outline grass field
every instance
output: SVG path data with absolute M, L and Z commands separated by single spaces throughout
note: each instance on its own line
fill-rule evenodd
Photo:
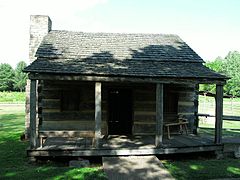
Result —
M 69 168 L 66 164 L 62 163 L 58 163 L 48 162 L 37 164 L 32 164 L 28 162 L 28 158 L 26 156 L 26 149 L 28 145 L 28 142 L 20 141 L 20 136 L 24 131 L 24 105 L 7 105 L 9 106 L 0 105 L 0 179 L 17 179 L 15 180 L 24 179 L 106 179 L 105 175 L 103 171 L 100 166 L 89 168 Z
M 0 105 L 0 179 L 107 179 L 100 165 L 89 168 L 70 168 L 64 163 L 60 162 L 56 163 L 56 162 L 47 161 L 36 164 L 29 163 L 26 154 L 26 149 L 28 145 L 28 142 L 20 141 L 20 136 L 24 130 L 24 105 Z M 194 155 L 192 157 L 179 155 L 172 159 L 164 160 L 162 161 L 166 167 L 176 179 L 184 180 L 187 179 L 206 179 L 229 178 L 240 178 L 240 160 L 229 158 L 218 160 L 211 156 L 207 156 L 201 157 Z M 224 126 L 225 128 L 223 132 L 224 136 L 240 136 L 240 122 L 230 122 L 224 121 Z M 214 132 L 212 121 L 206 121 L 203 119 L 201 123 L 201 127 L 200 134 L 213 134 Z
M 223 104 L 223 114 L 226 115 L 240 116 L 240 98 L 228 99 L 225 98 Z M 209 97 L 199 96 L 199 113 L 201 113 L 213 115 L 215 114 L 215 100 L 213 97 Z M 230 121 L 224 120 L 223 123 L 223 137 L 233 137 L 235 136 L 240 137 L 240 121 Z M 202 134 L 209 134 L 213 135 L 214 133 L 215 121 L 215 117 L 200 117 L 199 120 L 199 127 L 201 128 L 199 132 Z
M 0 92 L 0 103 L 24 103 L 25 101 L 25 92 Z
M 223 114 L 226 115 L 231 115 L 240 116 L 240 98 L 232 98 L 234 99 L 228 98 L 224 98 L 223 105 Z M 215 98 L 213 97 L 209 97 L 199 96 L 199 113 L 205 113 L 209 114 L 214 115 L 215 111 Z
M 214 159 L 214 156 L 210 155 L 206 156 L 206 152 L 204 155 L 200 156 L 201 155 L 195 156 L 197 155 L 188 156 L 184 155 L 180 156 L 174 158 L 174 160 L 168 160 L 162 161 L 164 165 L 174 177 L 178 180 L 202 180 L 226 178 L 226 179 L 235 178 L 240 178 L 240 160 L 238 159 L 227 158 L 219 160 Z

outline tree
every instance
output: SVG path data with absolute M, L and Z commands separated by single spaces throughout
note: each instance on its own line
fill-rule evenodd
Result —
M 17 65 L 17 67 L 16 67 L 14 76 L 13 81 L 14 89 L 18 91 L 22 91 L 21 92 L 25 89 L 27 78 L 27 74 L 23 72 L 23 70 L 26 66 L 26 63 L 24 61 L 20 61 Z
M 11 91 L 13 88 L 13 83 L 14 71 L 12 67 L 8 64 L 6 63 L 2 63 L 4 64 L 0 64 L 0 91 Z
M 205 65 L 209 68 L 217 72 L 224 74 L 223 69 L 224 59 L 220 58 L 222 57 L 217 57 L 214 61 L 210 62 L 206 62 Z M 215 93 L 216 88 L 215 85 L 209 84 L 203 84 L 200 86 L 200 90 L 203 91 L 205 91 L 213 93 Z
M 232 51 L 234 52 L 229 52 L 225 59 L 223 66 L 223 71 L 227 76 L 231 78 L 232 79 L 229 79 L 225 87 L 225 90 L 227 94 L 230 94 L 234 96 L 240 96 L 240 53 L 236 51 Z
M 232 78 L 227 81 L 227 83 L 224 87 L 224 93 L 227 94 L 240 97 L 240 53 L 236 51 L 232 51 L 234 52 L 229 52 L 227 56 L 223 59 L 219 57 L 217 58 L 212 62 L 207 62 L 205 65 L 211 69 L 218 72 L 223 74 L 230 78 Z M 202 85 L 199 90 L 208 91 L 215 93 L 215 85 Z

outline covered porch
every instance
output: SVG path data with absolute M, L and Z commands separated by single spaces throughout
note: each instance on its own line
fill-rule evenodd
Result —
M 223 146 L 221 144 L 217 144 L 210 138 L 202 137 L 192 134 L 188 135 L 179 135 L 175 136 L 171 139 L 163 138 L 163 142 L 161 147 L 156 147 L 154 144 L 155 140 L 155 136 L 138 136 L 130 137 L 122 135 L 112 135 L 107 138 L 103 138 L 99 140 L 99 147 L 95 148 L 91 143 L 91 139 L 87 138 L 61 138 L 63 137 L 55 138 L 50 138 L 46 140 L 43 146 L 36 149 L 29 149 L 27 152 L 28 156 L 36 157 L 45 156 L 102 156 L 125 155 L 155 155 L 180 153 L 203 152 L 207 152 L 211 151 L 218 152 L 223 150 Z
M 181 153 L 207 151 L 217 151 L 222 150 L 222 136 L 221 132 L 222 128 L 223 100 L 223 81 L 200 79 L 174 79 L 133 78 L 109 78 L 104 77 L 68 76 L 61 75 L 61 76 L 52 75 L 30 74 L 31 83 L 30 84 L 30 147 L 27 152 L 29 156 L 85 156 L 108 155 L 126 155 L 161 154 Z M 91 81 L 94 85 L 94 129 L 91 131 L 69 131 L 71 130 L 62 131 L 54 130 L 51 137 L 51 131 L 46 141 L 42 142 L 41 141 L 38 112 L 39 114 L 37 95 L 37 83 L 39 80 L 44 81 L 48 80 L 69 81 Z M 191 132 L 187 135 L 177 135 L 173 136 L 169 139 L 165 136 L 166 132 L 164 128 L 165 119 L 164 114 L 164 87 L 168 84 L 193 84 L 197 85 L 201 83 L 216 83 L 216 110 L 215 135 L 213 139 L 205 138 L 199 136 L 195 133 Z M 127 135 L 111 135 L 108 128 L 103 132 L 103 127 L 102 89 L 102 85 L 107 82 L 110 83 L 116 82 L 120 84 L 123 82 L 133 83 L 149 83 L 154 84 L 155 90 L 155 118 L 154 122 L 155 128 L 154 135 L 150 134 L 140 135 L 131 134 Z

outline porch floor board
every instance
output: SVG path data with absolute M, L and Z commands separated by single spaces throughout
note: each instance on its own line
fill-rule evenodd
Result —
M 216 145 L 212 139 L 205 138 L 191 134 L 187 135 L 180 135 L 172 136 L 171 139 L 163 139 L 163 146 L 156 148 L 155 144 L 155 136 L 130 136 L 132 137 L 124 136 L 117 136 L 111 135 L 106 138 L 101 139 L 99 148 L 97 150 L 92 144 L 92 139 L 90 138 L 49 138 L 44 142 L 43 146 L 36 149 L 29 149 L 27 152 L 29 156 L 75 156 L 106 155 L 127 155 L 160 154 L 183 153 L 188 152 L 192 152 L 211 151 L 220 150 L 224 147 L 221 145 Z

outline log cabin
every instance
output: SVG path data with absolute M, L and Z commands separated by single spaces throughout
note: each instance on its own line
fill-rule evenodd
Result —
M 206 151 L 221 151 L 223 147 L 221 139 L 223 106 L 223 86 L 228 78 L 217 73 L 204 66 L 204 60 L 184 42 L 179 36 L 171 34 L 138 34 L 73 32 L 60 30 L 52 30 L 52 22 L 48 16 L 35 15 L 30 17 L 30 48 L 29 53 L 30 65 L 23 70 L 28 73 L 27 99 L 26 104 L 26 133 L 30 140 L 30 146 L 26 153 L 31 157 L 52 156 L 97 156 L 120 155 L 138 155 L 184 153 Z M 199 84 L 216 84 L 216 109 L 215 136 L 211 140 L 197 135 L 198 121 L 198 94 Z

